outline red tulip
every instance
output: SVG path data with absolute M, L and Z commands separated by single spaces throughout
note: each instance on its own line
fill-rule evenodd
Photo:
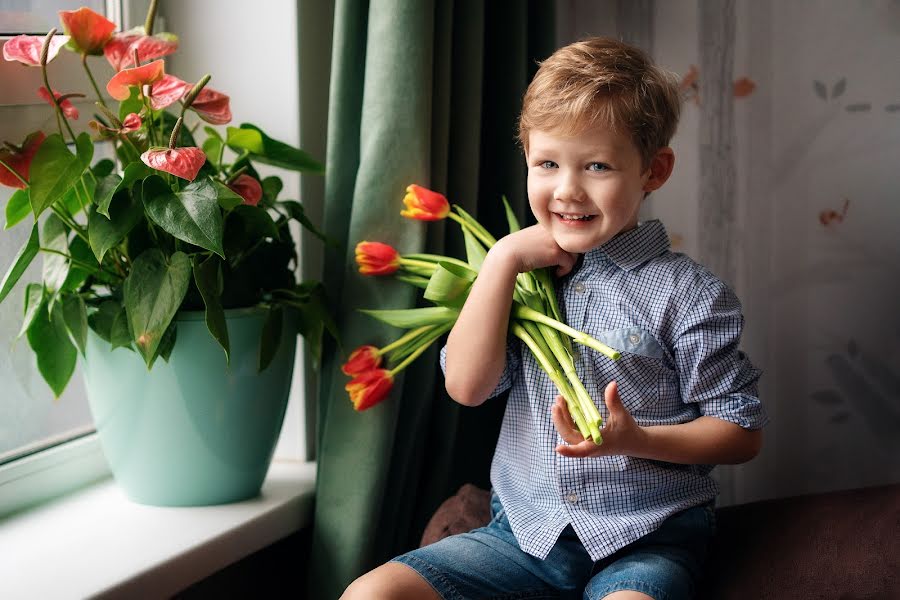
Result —
M 86 7 L 82 7 L 73 11 L 59 11 L 59 16 L 66 33 L 72 37 L 69 45 L 81 54 L 98 55 L 103 53 L 103 48 L 112 37 L 116 25 L 101 15 Z
M 115 70 L 120 71 L 129 66 L 134 66 L 134 50 L 137 50 L 139 63 L 155 60 L 174 53 L 178 47 L 178 37 L 169 33 L 161 33 L 151 36 L 144 35 L 143 28 L 137 28 L 129 31 L 115 34 L 107 43 L 103 50 L 104 55 Z
M 381 365 L 381 353 L 377 347 L 369 345 L 365 345 L 358 348 L 351 353 L 347 361 L 342 365 L 341 369 L 344 374 L 353 377 L 368 371 L 376 369 Z
M 171 149 L 158 147 L 149 149 L 140 156 L 141 160 L 148 166 L 154 169 L 166 172 L 193 182 L 206 159 L 205 153 L 200 148 L 192 147 L 184 147 Z
M 34 66 L 41 67 L 40 58 L 44 40 L 43 36 L 18 35 L 8 40 L 3 46 L 3 56 L 6 61 L 17 61 L 28 66 Z M 54 35 L 50 41 L 48 51 L 47 64 L 58 54 L 59 49 L 69 41 L 69 36 L 61 35 Z
M 417 185 L 413 184 L 407 187 L 407 192 L 403 200 L 406 208 L 401 212 L 401 216 L 418 220 L 429 221 L 441 220 L 449 214 L 450 206 L 447 198 L 443 195 Z
M 162 79 L 153 85 L 150 96 L 150 101 L 151 105 L 154 110 L 161 110 L 173 104 L 182 98 L 190 91 L 192 86 L 188 83 L 172 75 L 165 74 Z
M 229 96 L 215 90 L 204 87 L 197 96 L 189 108 L 195 111 L 204 121 L 217 125 L 221 125 L 229 123 L 232 119 L 232 115 L 230 109 L 230 100 Z M 186 93 L 190 91 L 191 87 L 189 86 Z
M 0 159 L 26 181 L 28 181 L 31 162 L 46 137 L 42 132 L 38 131 L 28 135 L 21 147 L 9 146 L 0 149 Z M 27 187 L 19 178 L 5 167 L 0 164 L 0 184 L 21 189 Z
M 382 369 L 373 369 L 360 374 L 345 385 L 345 389 L 349 394 L 355 410 L 362 411 L 372 407 L 386 398 L 393 385 L 393 375 L 389 371 Z
M 79 111 L 71 102 L 68 95 L 60 103 L 60 107 L 66 119 L 78 120 L 79 116 Z M 47 89 L 43 86 L 41 86 L 38 91 L 39 94 L 49 105 L 54 106 L 54 104 Z M 63 95 L 57 92 L 53 92 L 58 101 Z
M 246 205 L 257 206 L 261 198 L 263 193 L 261 185 L 254 177 L 246 174 L 241 174 L 232 182 L 227 186 L 243 198 Z
M 165 75 L 163 60 L 158 60 L 153 62 L 139 67 L 124 69 L 120 71 L 110 79 L 107 85 L 107 92 L 114 98 L 121 101 L 129 98 L 130 94 L 129 86 L 138 86 L 142 88 L 145 85 L 151 85 L 162 80 Z
M 378 242 L 361 241 L 356 245 L 355 252 L 356 261 L 359 266 L 359 273 L 366 275 L 387 275 L 396 272 L 400 266 L 400 257 L 398 252 L 392 247 L 386 244 Z

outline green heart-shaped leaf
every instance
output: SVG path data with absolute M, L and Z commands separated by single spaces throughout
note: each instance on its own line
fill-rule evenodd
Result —
M 65 388 L 74 370 L 77 358 L 77 350 L 70 340 L 60 310 L 48 313 L 48 306 L 45 302 L 40 305 L 39 310 L 27 332 L 27 338 L 30 346 L 35 353 L 39 371 L 54 393 L 55 397 L 59 397 Z
M 57 200 L 61 198 L 74 186 L 90 163 L 93 153 L 93 144 L 88 133 L 81 133 L 76 140 L 76 155 L 70 152 L 61 136 L 55 134 L 48 136 L 40 147 L 33 160 L 30 171 L 31 188 L 30 198 L 35 219 L 47 208 Z
M 5 229 L 9 229 L 22 221 L 32 213 L 28 189 L 18 189 L 10 198 L 5 209 L 5 214 L 6 218 Z
M 194 258 L 193 271 L 194 280 L 205 304 L 205 319 L 208 330 L 224 349 L 227 363 L 231 352 L 228 332 L 224 311 L 221 304 L 221 295 L 223 287 L 223 280 L 221 266 L 221 259 L 215 256 L 211 256 L 201 263 L 198 256 Z
M 85 354 L 85 350 L 87 338 L 87 328 L 88 330 L 86 308 L 83 300 L 79 295 L 69 294 L 64 297 L 62 305 L 64 322 L 67 330 L 72 340 L 80 351 L 83 357 Z
M 252 160 L 300 172 L 324 173 L 324 166 L 315 160 L 305 152 L 277 140 L 270 138 L 261 130 L 252 124 L 244 123 L 238 128 L 231 127 L 227 128 L 227 146 L 238 152 L 245 151 L 249 152 Z
M 56 252 L 44 252 L 43 263 L 43 277 L 44 285 L 51 294 L 57 293 L 65 283 L 69 270 L 69 259 L 63 255 L 68 255 L 68 229 L 61 219 L 54 214 L 49 214 L 44 223 L 42 231 L 42 247 Z
M 109 206 L 109 217 L 102 215 L 97 207 L 92 207 L 88 217 L 88 237 L 92 251 L 98 262 L 102 263 L 106 252 L 120 243 L 142 218 L 143 214 L 143 207 L 139 198 L 132 194 L 125 192 L 117 194 Z M 136 187 L 135 191 L 139 195 Z
M 0 301 L 1 303 L 13 288 L 39 251 L 40 245 L 38 231 L 38 223 L 34 223 L 29 238 L 19 251 L 14 259 L 12 264 L 0 284 Z
M 153 248 L 146 251 L 135 259 L 130 273 L 124 283 L 124 298 L 129 325 L 138 349 L 148 366 L 153 363 L 162 337 L 182 302 L 187 291 L 191 275 L 190 260 L 186 254 L 177 251 L 169 258 L 159 249 Z
M 223 221 L 220 207 L 218 203 L 218 190 L 210 179 L 199 179 L 186 186 L 181 192 L 174 193 L 160 176 L 152 176 L 143 181 L 143 202 L 151 219 L 163 229 L 175 237 L 214 252 L 224 258 L 224 251 L 222 246 L 223 230 Z
M 37 314 L 44 299 L 44 292 L 42 284 L 31 283 L 26 286 L 24 306 L 24 316 L 23 323 L 17 338 L 21 337 L 29 329 Z

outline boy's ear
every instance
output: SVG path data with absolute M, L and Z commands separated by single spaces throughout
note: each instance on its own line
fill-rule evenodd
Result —
M 649 168 L 649 177 L 643 187 L 643 191 L 648 193 L 657 190 L 665 183 L 672 173 L 674 166 L 674 151 L 669 147 L 665 147 L 658 150 L 652 159 Z

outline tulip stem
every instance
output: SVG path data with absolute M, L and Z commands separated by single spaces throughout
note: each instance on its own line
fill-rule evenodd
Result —
M 390 344 L 380 349 L 377 354 L 380 356 L 389 352 L 395 348 L 404 344 L 432 328 L 433 326 L 428 325 L 410 331 Z
M 0 160 L 0 165 L 6 169 L 16 177 L 19 181 L 23 183 L 24 186 L 28 187 L 29 185 L 28 181 L 26 181 L 22 175 L 17 172 L 14 168 L 1 159 Z
M 399 256 L 399 262 L 402 266 L 415 267 L 425 269 L 429 269 L 433 271 L 436 267 L 436 263 L 423 260 L 419 260 L 407 258 L 403 256 Z
M 522 304 L 517 304 L 513 309 L 512 313 L 514 317 L 545 324 L 558 331 L 567 335 L 580 344 L 593 348 L 613 360 L 617 360 L 622 354 L 583 332 L 581 332 L 570 327 Z
M 448 213 L 448 215 L 451 219 L 455 221 L 462 227 L 468 230 L 481 242 L 488 248 L 492 247 L 496 241 L 492 239 L 483 232 L 458 215 L 452 212 Z
M 428 341 L 415 350 L 409 356 L 393 369 L 389 372 L 392 377 L 394 376 L 405 368 L 429 348 L 432 342 L 438 337 L 451 329 L 455 322 L 454 320 L 450 322 L 435 326 L 433 332 L 434 336 L 430 335 Z

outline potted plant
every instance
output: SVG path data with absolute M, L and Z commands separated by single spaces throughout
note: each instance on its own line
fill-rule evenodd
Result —
M 81 354 L 88 398 L 102 447 L 115 477 L 131 498 L 142 503 L 170 505 L 211 504 L 238 500 L 258 494 L 280 430 L 292 374 L 297 333 L 305 337 L 316 358 L 324 327 L 333 332 L 320 283 L 296 280 L 297 257 L 290 223 L 297 223 L 324 239 L 305 215 L 301 203 L 277 197 L 283 185 L 278 177 L 261 177 L 254 166 L 262 163 L 302 172 L 321 173 L 324 168 L 303 151 L 275 140 L 250 123 L 220 131 L 210 126 L 231 122 L 228 96 L 207 86 L 209 75 L 192 84 L 166 73 L 164 57 L 178 49 L 176 36 L 152 32 L 157 3 L 153 1 L 144 27 L 116 34 L 114 24 L 88 8 L 59 12 L 66 35 L 18 36 L 4 43 L 3 57 L 40 70 L 44 84 L 39 92 L 56 114 L 56 132 L 34 132 L 23 141 L 7 141 L 0 151 L 0 184 L 17 188 L 6 207 L 6 227 L 31 225 L 31 234 L 0 282 L 0 302 L 9 294 L 38 253 L 43 255 L 42 281 L 24 285 L 25 312 L 22 330 L 36 357 L 38 369 L 57 397 L 65 389 Z M 83 94 L 52 88 L 48 66 L 63 46 L 81 55 L 87 79 L 98 99 L 92 134 L 75 135 L 67 119 L 78 116 L 69 98 Z M 90 56 L 103 55 L 117 72 L 104 86 L 118 106 L 108 105 L 90 70 Z M 93 160 L 96 143 L 112 144 L 114 159 Z

